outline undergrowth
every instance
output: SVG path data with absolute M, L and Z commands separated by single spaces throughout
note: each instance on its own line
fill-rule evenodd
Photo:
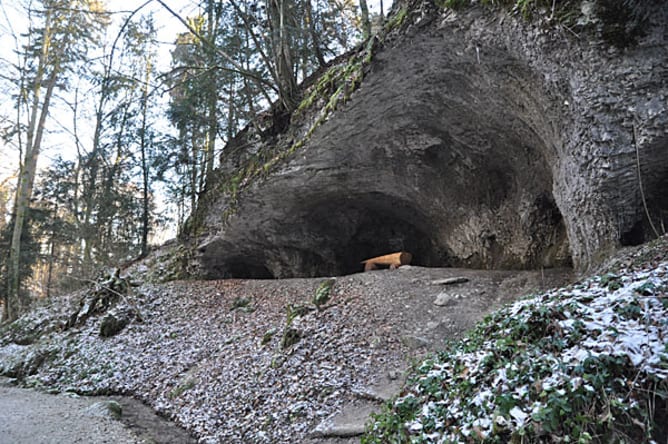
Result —
M 586 443 L 621 443 L 666 442 L 668 409 L 668 262 L 663 262 L 658 268 L 598 277 L 567 289 L 552 292 L 516 303 L 489 316 L 461 341 L 452 343 L 447 349 L 417 365 L 401 397 L 390 403 L 368 426 L 362 443 L 453 443 L 457 442 L 510 443 L 557 442 Z
M 481 0 L 482 5 L 501 5 L 509 8 L 527 18 L 531 17 L 532 14 L 539 10 L 549 10 L 553 13 L 559 10 L 571 9 L 575 7 L 579 7 L 579 2 L 575 2 L 571 0 L 559 0 L 555 1 L 551 0 Z M 458 9 L 471 5 L 472 0 L 435 0 L 438 6 L 443 8 Z

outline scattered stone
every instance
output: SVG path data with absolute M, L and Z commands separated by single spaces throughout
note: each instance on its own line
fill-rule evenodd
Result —
M 121 405 L 117 402 L 112 400 L 103 401 L 97 402 L 88 407 L 84 409 L 84 413 L 89 416 L 96 417 L 100 417 L 114 419 L 119 420 L 122 416 L 122 409 Z
M 431 282 L 431 285 L 452 285 L 457 284 L 464 283 L 469 281 L 469 279 L 465 277 L 460 276 L 458 277 L 454 277 L 442 279 L 435 280 Z
M 428 347 L 431 343 L 428 339 L 423 337 L 412 335 L 406 335 L 401 338 L 401 341 L 404 345 L 413 350 L 420 348 Z
M 365 430 L 365 424 L 349 424 L 337 425 L 333 424 L 328 426 L 324 421 L 321 425 L 312 432 L 312 437 L 333 438 L 346 438 L 359 436 L 363 434 Z
M 389 380 L 382 383 L 376 384 L 370 387 L 364 387 L 356 389 L 353 387 L 352 392 L 357 398 L 382 403 L 387 402 L 400 392 L 403 384 L 403 380 L 399 379 L 398 375 L 394 378 L 388 378 Z
M 393 381 L 399 379 L 401 376 L 402 372 L 401 372 L 397 370 L 390 370 L 388 373 L 388 378 Z
M 365 424 L 371 414 L 378 409 L 376 405 L 365 402 L 355 402 L 345 406 L 342 411 L 331 416 L 320 423 L 311 433 L 311 437 L 332 438 L 346 438 L 355 437 L 363 434 L 365 430 Z
M 106 338 L 114 336 L 119 333 L 133 320 L 137 318 L 136 312 L 133 308 L 126 306 L 122 307 L 118 307 L 109 312 L 101 321 L 100 330 L 100 336 Z
M 446 306 L 454 304 L 454 303 L 463 297 L 459 294 L 450 294 L 446 292 L 441 292 L 436 298 L 433 302 L 434 305 L 439 306 Z

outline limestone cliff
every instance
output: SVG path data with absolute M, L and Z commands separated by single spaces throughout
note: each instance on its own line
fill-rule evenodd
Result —
M 453 10 L 422 1 L 398 3 L 384 35 L 338 65 L 352 66 L 343 85 L 325 97 L 308 96 L 322 81 L 304 92 L 310 99 L 294 116 L 275 119 L 274 127 L 251 126 L 228 145 L 222 155 L 219 184 L 208 191 L 190 224 L 190 236 L 197 240 L 202 274 L 209 277 L 281 277 L 343 274 L 360 270 L 362 259 L 400 249 L 412 252 L 415 264 L 429 266 L 462 266 L 488 268 L 537 268 L 572 264 L 582 270 L 596 264 L 619 245 L 639 244 L 663 231 L 668 209 L 668 8 L 665 1 L 637 2 L 632 21 L 623 14 L 630 2 L 618 0 L 622 19 L 596 2 L 583 2 L 572 11 L 568 22 L 557 20 L 548 9 L 526 18 L 506 8 L 475 5 Z M 260 174 L 238 174 L 256 169 Z

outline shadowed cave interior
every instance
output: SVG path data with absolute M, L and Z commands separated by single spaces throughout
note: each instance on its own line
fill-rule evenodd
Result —
M 407 251 L 413 255 L 412 265 L 428 267 L 515 268 L 539 268 L 554 245 L 532 245 L 533 250 L 523 262 L 505 253 L 503 244 L 497 241 L 496 234 L 484 232 L 477 238 L 483 251 L 464 258 L 452 252 L 447 244 L 448 234 L 436 220 L 421 210 L 418 203 L 410 203 L 387 194 L 372 192 L 341 198 L 330 198 L 297 211 L 294 219 L 277 222 L 276 230 L 281 233 L 281 245 L 271 246 L 247 244 L 245 250 L 233 255 L 218 254 L 210 246 L 204 257 L 209 259 L 205 262 L 210 278 L 247 278 L 256 279 L 329 276 L 344 275 L 363 271 L 362 261 L 369 258 L 398 251 Z M 551 195 L 540 194 L 535 200 L 532 210 L 528 215 L 529 223 L 542 226 L 533 236 L 540 242 L 550 243 L 566 237 L 564 223 Z M 570 266 L 569 256 L 547 266 Z

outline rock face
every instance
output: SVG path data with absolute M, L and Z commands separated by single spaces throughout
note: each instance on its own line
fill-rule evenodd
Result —
M 614 42 L 600 10 L 583 8 L 581 18 L 590 27 L 576 38 L 573 30 L 540 18 L 528 21 L 502 10 L 474 7 L 456 12 L 419 3 L 404 6 L 409 11 L 399 30 L 386 37 L 368 67 L 364 80 L 348 101 L 316 129 L 305 144 L 265 178 L 248 185 L 235 196 L 211 193 L 198 210 L 198 234 L 206 233 L 198 250 L 205 277 L 279 277 L 333 275 L 361 271 L 361 260 L 394 251 L 411 251 L 414 265 L 495 268 L 536 268 L 573 264 L 580 269 L 591 267 L 620 245 L 638 244 L 654 236 L 641 199 L 643 192 L 653 226 L 660 231 L 668 214 L 668 10 L 663 2 L 644 2 L 646 17 L 639 35 L 624 34 Z M 278 145 L 292 142 L 286 136 L 275 141 Z

